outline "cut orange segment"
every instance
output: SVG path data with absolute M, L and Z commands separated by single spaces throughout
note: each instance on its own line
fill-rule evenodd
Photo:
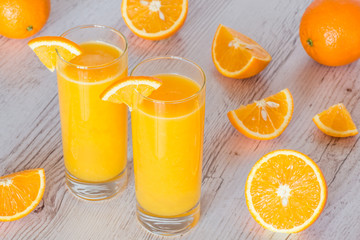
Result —
M 314 116 L 313 120 L 316 125 L 321 131 L 327 135 L 335 137 L 347 137 L 357 135 L 358 131 L 352 119 L 350 114 L 342 103 L 340 103 L 330 107 L 330 108 Z
M 28 42 L 28 44 L 32 50 L 33 50 L 40 60 L 49 70 L 53 72 L 56 66 L 56 60 L 57 56 L 56 49 L 57 49 L 60 55 L 65 61 L 69 61 L 75 57 L 81 54 L 81 48 L 75 43 L 67 39 L 62 37 L 47 36 L 45 37 L 41 37 L 35 38 Z
M 122 80 L 111 85 L 101 94 L 100 98 L 105 101 L 109 101 L 110 102 L 119 104 L 124 103 L 132 109 L 135 104 L 137 94 L 140 94 L 145 97 L 149 96 L 152 92 L 160 87 L 162 83 L 159 79 L 153 77 L 141 76 L 133 76 L 127 77 L 122 79 Z
M 262 157 L 253 167 L 250 172 L 246 181 L 245 192 L 246 202 L 249 210 L 254 219 L 262 226 L 267 229 L 276 232 L 293 233 L 301 231 L 310 226 L 319 216 L 324 208 L 327 197 L 327 186 L 323 175 L 321 171 L 314 161 L 307 156 L 299 152 L 291 150 L 278 150 L 269 153 Z
M 289 89 L 285 89 L 276 94 L 245 106 L 241 105 L 238 109 L 228 112 L 228 117 L 233 126 L 241 133 L 250 138 L 261 140 L 270 140 L 280 135 L 287 127 L 291 119 L 293 112 L 293 99 Z
M 133 33 L 145 39 L 156 40 L 164 39 L 176 33 L 181 28 L 185 21 L 188 9 L 188 0 L 142 0 L 138 1 L 130 0 L 123 0 L 122 2 L 121 11 L 124 21 Z
M 251 77 L 259 73 L 268 65 L 272 58 L 269 53 L 256 42 L 243 34 L 220 24 L 213 39 L 212 48 L 212 56 L 215 66 L 220 73 L 227 77 L 241 79 Z
M 45 187 L 45 174 L 44 169 L 33 169 L 23 171 L 0 177 L 0 197 L 1 201 L 0 208 L 0 221 L 13 221 L 21 218 L 27 215 L 38 205 L 42 198 L 44 193 Z

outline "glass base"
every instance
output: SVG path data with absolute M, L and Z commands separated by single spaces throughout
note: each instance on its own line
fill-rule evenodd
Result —
M 198 222 L 200 217 L 200 203 L 198 203 L 190 210 L 185 213 L 175 216 L 171 217 L 167 217 L 157 216 L 146 211 L 137 203 L 137 217 L 140 223 L 144 228 L 152 233 L 160 235 L 169 236 L 181 235 L 185 233 L 195 226 Z
M 127 183 L 127 166 L 119 175 L 108 181 L 96 183 L 92 182 L 88 182 L 81 180 L 77 178 L 72 175 L 66 170 L 66 184 L 69 190 L 76 196 L 82 199 L 92 201 L 96 201 L 108 199 L 113 197 L 120 192 L 126 187 Z

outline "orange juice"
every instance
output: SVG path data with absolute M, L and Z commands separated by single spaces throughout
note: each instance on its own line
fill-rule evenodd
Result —
M 127 160 L 127 107 L 123 105 L 114 104 L 102 101 L 99 97 L 103 90 L 114 82 L 119 80 L 127 75 L 127 62 L 122 62 L 116 61 L 122 53 L 117 47 L 106 43 L 98 41 L 91 41 L 80 44 L 83 53 L 75 58 L 65 65 L 58 65 L 57 70 L 62 135 L 65 166 L 68 172 L 73 176 L 81 180 L 91 182 L 101 182 L 109 180 L 117 176 L 125 169 Z
M 184 76 L 172 74 L 162 74 L 154 76 L 162 80 L 163 84 L 147 98 L 140 100 L 138 105 L 131 113 L 135 179 L 136 197 L 139 205 L 145 210 L 153 214 L 163 216 L 175 216 L 186 212 L 193 208 L 199 202 L 200 196 L 203 138 L 205 104 L 203 95 L 193 95 L 200 90 L 200 86 L 194 81 Z M 173 104 L 165 101 L 175 101 Z M 188 97 L 187 101 L 180 100 Z

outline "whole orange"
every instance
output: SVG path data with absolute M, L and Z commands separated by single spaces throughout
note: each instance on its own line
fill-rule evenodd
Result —
M 309 56 L 319 63 L 329 66 L 338 66 L 348 64 L 360 58 L 360 0 L 315 0 L 308 6 L 301 19 L 299 32 L 302 45 Z
M 35 34 L 42 29 L 46 22 L 49 16 L 50 12 L 50 0 L 0 0 L 0 35 L 10 38 L 15 38 L 20 39 L 29 37 Z

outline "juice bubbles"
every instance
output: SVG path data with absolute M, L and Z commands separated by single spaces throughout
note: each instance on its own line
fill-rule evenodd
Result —
M 123 105 L 114 104 L 102 101 L 99 97 L 103 90 L 115 81 L 127 76 L 127 57 L 120 61 L 119 58 L 123 52 L 118 48 L 105 42 L 97 41 L 88 41 L 80 44 L 83 53 L 70 61 L 70 63 L 64 63 L 59 62 L 57 67 L 59 99 L 62 133 L 63 147 L 65 166 L 68 173 L 73 177 L 86 182 L 102 182 L 110 180 L 116 177 L 125 169 L 127 160 L 127 107 Z
M 138 203 L 145 211 L 158 216 L 175 216 L 187 212 L 197 205 L 200 199 L 203 138 L 204 122 L 205 94 L 196 94 L 200 89 L 200 85 L 194 81 L 182 75 L 170 74 L 160 74 L 153 76 L 162 80 L 163 84 L 147 98 L 140 99 L 138 106 L 131 112 L 135 179 L 136 196 Z

